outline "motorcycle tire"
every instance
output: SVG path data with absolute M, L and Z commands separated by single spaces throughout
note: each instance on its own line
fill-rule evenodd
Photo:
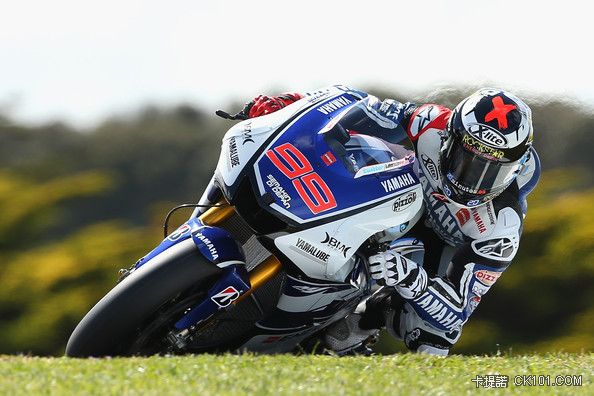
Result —
M 75 357 L 92 357 L 128 355 L 132 353 L 130 349 L 134 343 L 135 337 L 162 306 L 173 300 L 185 291 L 216 277 L 221 271 L 218 267 L 205 259 L 190 238 L 175 245 L 158 255 L 126 277 L 102 298 L 87 314 L 76 327 L 69 340 L 65 352 L 66 356 Z

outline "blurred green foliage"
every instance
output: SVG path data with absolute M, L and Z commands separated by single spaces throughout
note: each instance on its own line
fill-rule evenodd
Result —
M 61 354 L 69 334 L 84 314 L 115 283 L 118 268 L 127 267 L 153 247 L 160 239 L 160 222 L 167 207 L 175 203 L 196 201 L 209 180 L 217 160 L 221 136 L 232 125 L 187 104 L 168 109 L 148 107 L 134 115 L 110 119 L 90 130 L 79 131 L 60 123 L 31 127 L 11 123 L 5 116 L 0 118 L 0 353 L 30 352 L 40 354 Z M 588 152 L 594 145 L 594 118 L 588 109 L 570 103 L 533 101 L 532 105 L 537 147 L 545 170 L 537 190 L 529 197 L 529 209 L 519 256 L 485 298 L 465 328 L 462 338 L 454 351 L 458 353 L 493 353 L 497 351 L 577 351 L 594 349 L 594 183 L 592 177 L 594 158 Z M 431 100 L 451 106 L 467 94 L 468 90 L 445 90 Z M 400 348 L 394 341 L 383 339 L 382 350 L 388 351 Z M 380 96 L 407 99 L 396 93 L 371 90 Z

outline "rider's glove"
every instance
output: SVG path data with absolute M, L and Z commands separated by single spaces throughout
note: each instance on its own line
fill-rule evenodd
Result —
M 271 96 L 259 95 L 251 101 L 247 103 L 241 112 L 248 118 L 253 118 L 269 114 L 281 109 L 290 104 L 304 97 L 298 93 L 285 93 L 278 96 Z
M 386 251 L 369 257 L 369 264 L 372 278 L 384 283 L 388 286 L 396 286 L 410 275 L 411 271 L 418 267 L 415 263 L 409 260 L 397 253 L 392 251 Z

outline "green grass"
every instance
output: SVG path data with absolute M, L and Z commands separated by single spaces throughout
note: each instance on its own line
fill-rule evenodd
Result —
M 339 358 L 330 356 L 292 356 L 288 355 L 268 356 L 240 355 L 96 359 L 47 358 L 16 356 L 0 356 L 0 395 L 72 394 L 129 395 L 242 395 L 246 394 L 269 395 L 301 395 L 305 394 L 328 395 L 378 395 L 411 394 L 453 395 L 482 393 L 497 394 L 523 392 L 533 394 L 576 394 L 593 395 L 594 354 L 571 355 L 567 354 L 502 357 L 453 356 L 448 358 L 439 358 L 409 354 L 388 356 L 358 357 Z M 513 384 L 514 376 L 523 374 L 550 375 L 553 382 L 555 375 L 582 375 L 583 386 L 579 387 L 518 387 Z M 502 374 L 511 377 L 508 389 L 477 389 L 471 379 L 486 374 Z

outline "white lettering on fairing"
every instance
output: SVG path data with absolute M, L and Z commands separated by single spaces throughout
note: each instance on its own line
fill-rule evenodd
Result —
M 405 173 L 381 182 L 381 184 L 385 191 L 388 192 L 395 191 L 402 188 L 414 185 L 415 181 L 410 173 Z
M 352 103 L 352 101 L 343 96 L 340 96 L 340 97 L 333 100 L 317 108 L 318 111 L 326 115 L 327 115 L 338 109 L 343 107 L 351 103 Z

